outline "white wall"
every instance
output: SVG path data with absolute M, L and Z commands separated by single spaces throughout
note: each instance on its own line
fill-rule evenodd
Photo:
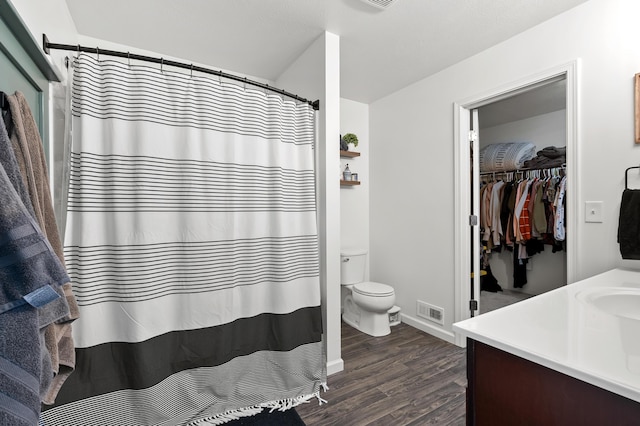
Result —
M 77 37 L 77 31 L 68 9 L 65 0 L 10 0 L 20 15 L 34 37 L 39 43 L 42 39 L 42 34 L 46 34 L 50 41 L 56 43 L 75 44 Z
M 537 151 L 549 146 L 562 147 L 566 146 L 566 111 L 565 109 L 499 125 L 490 127 L 482 127 L 482 111 L 480 108 L 479 117 L 480 126 L 479 139 L 480 148 L 490 144 L 505 142 L 531 142 L 536 145 Z
M 341 247 L 360 248 L 369 249 L 369 189 L 370 185 L 369 160 L 369 105 L 341 98 L 341 108 L 340 133 L 343 135 L 347 133 L 357 134 L 359 143 L 355 149 L 352 144 L 349 149 L 360 153 L 360 157 L 348 158 L 341 158 L 340 170 L 343 170 L 348 163 L 351 171 L 358 174 L 361 185 L 341 187 L 340 196 Z M 365 279 L 368 280 L 368 269 L 365 274 Z
M 348 163 L 351 171 L 357 174 L 361 184 L 357 186 L 341 186 L 340 193 L 340 211 L 341 233 L 340 240 L 341 248 L 363 248 L 369 251 L 369 188 L 370 184 L 369 161 L 369 105 L 342 98 L 341 103 L 341 113 L 340 134 L 353 133 L 357 135 L 359 143 L 357 148 L 350 145 L 349 149 L 360 153 L 360 157 L 348 158 L 340 158 L 340 169 L 342 172 Z M 367 256 L 364 279 L 369 281 L 369 256 Z M 349 292 L 346 288 L 342 288 L 340 298 L 342 302 Z M 341 305 L 341 313 L 345 307 Z
M 579 206 L 577 229 L 567 231 L 577 233 L 577 280 L 621 265 L 639 268 L 638 262 L 622 261 L 616 241 L 618 211 L 626 167 L 640 163 L 640 145 L 634 145 L 633 77 L 640 69 L 640 60 L 636 40 L 640 39 L 640 28 L 635 21 L 640 12 L 640 2 L 633 0 L 591 0 L 481 53 L 370 105 L 371 153 L 370 222 L 371 236 L 371 279 L 395 284 L 398 304 L 414 325 L 445 338 L 452 339 L 451 327 L 454 310 L 454 190 L 453 186 L 454 148 L 453 102 L 491 91 L 510 83 L 580 58 L 578 145 L 579 181 L 571 183 L 568 190 L 574 192 Z M 445 308 L 445 327 L 428 324 L 415 318 L 415 306 L 417 298 Z M 604 223 L 584 223 L 584 201 L 604 201 Z
M 317 146 L 319 231 L 321 239 L 321 283 L 325 333 L 324 338 L 327 351 L 327 373 L 331 374 L 343 370 L 344 366 L 341 356 L 340 307 L 340 232 L 339 153 L 338 146 L 340 127 L 340 77 L 339 66 L 340 40 L 338 36 L 325 31 L 277 80 L 275 85 L 297 93 L 305 93 L 305 96 L 320 100 L 320 109 L 317 122 L 318 142 Z
M 499 125 L 486 128 L 482 128 L 482 109 L 480 109 L 479 119 L 480 123 L 479 140 L 481 148 L 489 144 L 505 142 L 530 142 L 536 145 L 537 151 L 549 146 L 562 147 L 566 146 L 566 110 L 557 111 Z M 545 246 L 545 251 L 534 255 L 529 260 L 527 267 L 527 284 L 521 289 L 515 289 L 524 293 L 534 295 L 540 294 L 566 284 L 567 282 L 566 251 L 553 252 L 551 246 Z M 491 271 L 503 289 L 513 289 L 513 253 L 507 250 L 500 252 L 494 252 L 490 254 Z

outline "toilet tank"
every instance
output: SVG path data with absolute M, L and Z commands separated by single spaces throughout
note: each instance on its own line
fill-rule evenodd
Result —
M 363 282 L 365 273 L 366 259 L 367 251 L 364 249 L 341 249 L 341 284 L 348 285 Z

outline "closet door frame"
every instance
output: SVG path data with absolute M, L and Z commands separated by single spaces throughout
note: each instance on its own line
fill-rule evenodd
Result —
M 454 103 L 454 141 L 455 225 L 454 237 L 455 251 L 454 295 L 455 301 L 454 323 L 471 317 L 470 309 L 471 291 L 470 280 L 472 269 L 471 237 L 472 229 L 469 225 L 469 216 L 472 210 L 471 205 L 472 189 L 470 183 L 471 176 L 470 157 L 471 136 L 470 131 L 470 111 L 480 107 L 531 89 L 561 77 L 566 78 L 567 150 L 567 177 L 573 186 L 566 199 L 567 228 L 575 231 L 567 234 L 566 244 L 567 256 L 567 284 L 576 282 L 579 242 L 578 223 L 580 194 L 576 187 L 579 180 L 578 107 L 578 85 L 580 63 L 579 58 L 569 62 L 524 78 L 515 82 L 491 90 L 484 94 Z M 466 339 L 462 336 L 455 334 L 455 345 L 466 347 Z M 479 246 L 473 248 L 473 257 L 477 258 L 480 254 Z

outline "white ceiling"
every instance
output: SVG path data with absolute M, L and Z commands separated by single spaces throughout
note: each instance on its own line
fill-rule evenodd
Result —
M 341 97 L 360 102 L 370 103 L 513 36 L 588 0 L 396 0 L 384 11 L 358 0 L 66 0 L 79 34 L 126 45 L 269 80 L 274 80 L 325 30 L 340 36 Z
M 529 90 L 510 96 L 505 99 L 490 103 L 479 108 L 479 121 L 480 129 L 487 128 L 507 123 L 521 120 L 557 111 L 566 109 L 566 79 L 556 80 Z

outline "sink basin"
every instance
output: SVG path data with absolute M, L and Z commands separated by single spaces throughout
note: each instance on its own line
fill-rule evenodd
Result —
M 640 288 L 627 288 L 618 287 L 614 288 L 608 288 L 586 289 L 576 294 L 576 297 L 584 302 L 589 304 L 606 313 L 615 316 L 640 321 Z
M 626 367 L 631 373 L 640 374 L 640 339 L 637 338 L 640 333 L 640 288 L 634 287 L 623 287 L 603 288 L 592 288 L 583 290 L 576 293 L 576 298 L 585 304 L 616 318 L 619 326 L 622 349 L 627 354 Z

